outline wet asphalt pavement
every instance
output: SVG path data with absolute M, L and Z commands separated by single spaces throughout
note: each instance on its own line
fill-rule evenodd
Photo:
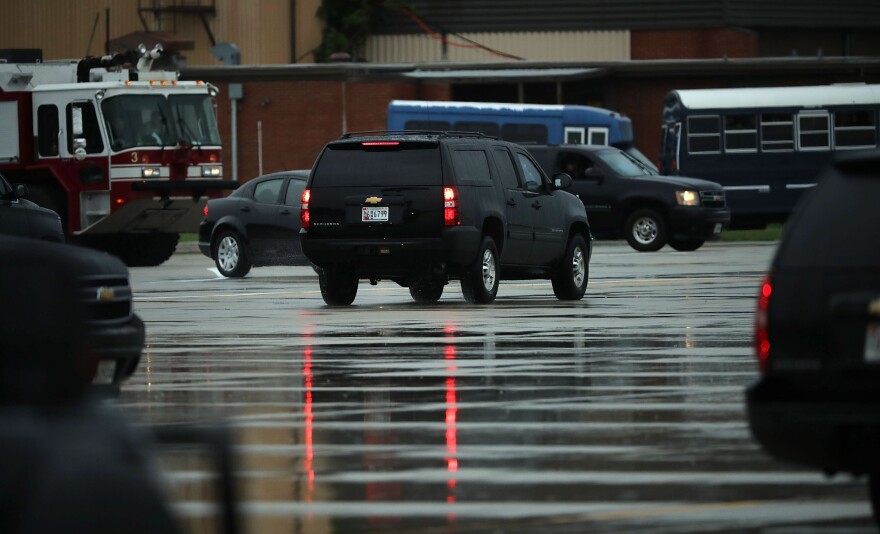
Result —
M 220 279 L 210 261 L 187 244 L 162 267 L 131 269 L 136 309 L 147 325 L 147 345 L 139 368 L 114 402 L 131 421 L 152 424 L 226 424 L 232 429 L 241 515 L 246 533 L 396 532 L 874 532 L 864 481 L 824 475 L 771 460 L 752 442 L 744 416 L 743 389 L 758 377 L 751 350 L 753 306 L 758 285 L 775 249 L 772 243 L 734 244 L 712 243 L 695 252 L 638 253 L 621 243 L 597 242 L 590 267 L 590 281 L 585 300 L 566 304 L 554 299 L 549 281 L 502 282 L 495 305 L 466 305 L 455 281 L 436 305 L 416 305 L 406 290 L 390 282 L 362 283 L 353 307 L 325 307 L 314 272 L 308 267 L 256 267 L 245 279 Z M 191 532 L 212 532 L 216 526 L 209 480 L 213 472 L 203 450 L 188 450 L 162 456 L 169 491 Z

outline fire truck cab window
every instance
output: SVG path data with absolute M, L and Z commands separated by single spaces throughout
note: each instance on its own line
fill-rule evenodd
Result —
M 38 148 L 40 156 L 50 157 L 59 155 L 59 114 L 57 106 L 53 105 L 41 105 L 38 109 Z
M 93 105 L 89 102 L 68 103 L 66 110 L 67 130 L 67 147 L 69 155 L 75 152 L 74 139 L 85 139 L 86 143 L 85 149 L 88 154 L 100 153 L 104 151 L 104 145 L 95 109 Z M 82 127 L 82 131 L 81 135 L 74 132 L 74 115 L 73 110 L 75 107 L 81 109 Z

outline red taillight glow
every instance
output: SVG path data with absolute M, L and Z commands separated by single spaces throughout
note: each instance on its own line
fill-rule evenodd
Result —
M 304 189 L 301 197 L 301 209 L 300 213 L 301 225 L 302 228 L 310 228 L 310 217 L 309 206 L 311 194 L 309 188 Z
M 770 299 L 772 292 L 772 285 L 769 277 L 765 277 L 761 285 L 759 292 L 755 315 L 754 334 L 754 343 L 755 353 L 758 360 L 759 368 L 761 372 L 766 372 L 769 367 L 770 350 L 771 346 L 769 340 L 767 324 Z
M 203 210 L 203 214 L 205 219 L 207 219 L 209 211 L 209 208 L 207 204 L 206 204 Z
M 377 141 L 373 142 L 361 142 L 362 146 L 398 146 L 400 143 L 397 141 Z
M 444 187 L 443 191 L 444 203 L 444 222 L 445 226 L 455 226 L 460 225 L 461 221 L 460 214 L 460 207 L 458 204 L 458 199 L 457 190 L 452 187 Z

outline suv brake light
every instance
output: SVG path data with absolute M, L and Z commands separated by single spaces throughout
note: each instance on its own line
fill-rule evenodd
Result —
M 307 188 L 303 190 L 301 201 L 301 209 L 300 213 L 301 225 L 302 228 L 310 228 L 310 215 L 309 206 L 311 194 L 309 189 Z
M 209 210 L 209 208 L 207 204 L 204 207 L 203 212 L 205 220 L 206 219 L 208 218 Z
M 769 341 L 767 324 L 770 299 L 772 292 L 772 284 L 769 276 L 764 278 L 760 287 L 755 314 L 754 335 L 754 347 L 759 366 L 760 372 L 766 372 L 769 368 L 770 350 L 771 346 Z
M 444 226 L 455 226 L 460 225 L 461 221 L 460 212 L 460 207 L 458 204 L 458 195 L 457 190 L 453 187 L 443 187 L 444 207 Z

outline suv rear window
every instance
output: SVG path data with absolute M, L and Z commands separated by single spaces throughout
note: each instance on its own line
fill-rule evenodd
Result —
M 329 145 L 318 162 L 314 172 L 313 185 L 336 187 L 379 185 L 383 186 L 442 185 L 441 165 L 439 145 L 435 142 L 414 142 L 378 141 L 376 145 L 364 144 L 369 142 L 358 141 Z

